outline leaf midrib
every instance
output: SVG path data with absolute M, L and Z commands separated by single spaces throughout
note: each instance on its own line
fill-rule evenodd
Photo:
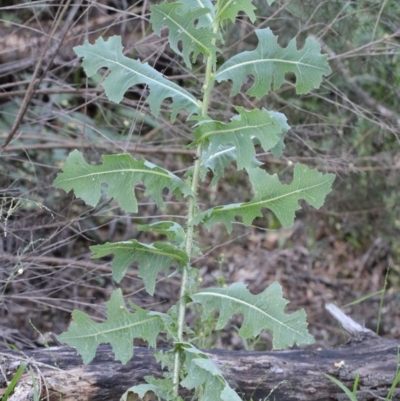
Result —
M 303 192 L 317 187 L 322 186 L 330 182 L 330 178 L 325 181 L 318 184 L 297 190 L 294 190 L 290 192 L 276 197 L 271 199 L 258 201 L 256 202 L 252 202 L 252 201 L 244 203 L 240 203 L 238 207 L 235 208 L 239 209 L 241 209 L 249 207 L 258 206 L 262 207 L 263 205 L 264 204 L 273 202 L 286 197 L 294 194 Z M 222 206 L 222 208 L 217 210 L 215 209 L 212 211 L 211 216 L 215 215 L 220 212 L 223 212 L 224 210 L 228 210 L 230 211 L 236 209 L 234 208 L 224 209 L 225 206 Z
M 245 62 L 241 62 L 233 65 L 223 70 L 216 73 L 215 78 L 218 82 L 218 76 L 226 72 L 249 64 L 253 65 L 257 63 L 270 62 L 289 64 L 292 64 L 297 66 L 300 70 L 301 66 L 310 68 L 309 67 L 320 70 L 325 72 L 327 68 L 323 68 L 312 64 L 308 64 L 300 62 L 290 61 L 279 59 L 258 59 L 254 60 L 250 60 Z
M 177 180 L 182 181 L 177 177 L 172 175 L 150 170 L 146 170 L 130 168 L 129 169 L 107 170 L 108 171 L 96 172 L 91 172 L 91 173 L 73 177 L 69 178 L 65 178 L 61 180 L 58 180 L 58 184 L 69 181 L 80 180 L 80 179 L 89 178 L 93 176 L 96 176 L 108 174 L 113 174 L 125 172 L 139 173 L 148 174 L 158 175 L 165 178 L 171 179 L 171 181 L 173 181 Z M 93 166 L 91 167 L 95 167 L 97 166 Z
M 234 0 L 228 0 L 226 4 L 225 3 L 224 7 L 221 8 L 218 13 L 218 17 L 219 19 L 222 14 L 223 16 L 223 14 L 228 7 L 232 2 Z
M 208 57 L 210 54 L 208 47 L 207 47 L 195 37 L 192 35 L 181 25 L 168 14 L 167 14 L 161 10 L 157 9 L 158 12 L 163 15 L 175 24 L 178 28 L 182 30 L 182 32 L 185 32 L 186 34 L 192 41 L 193 42 L 197 43 L 205 52 Z
M 115 248 L 116 249 L 120 249 L 125 250 L 132 252 L 140 252 L 154 254 L 175 260 L 180 260 L 184 262 L 186 262 L 184 257 L 180 255 L 179 256 L 181 257 L 177 257 L 172 253 L 179 252 L 184 252 L 178 249 L 171 250 L 171 253 L 165 253 L 168 251 L 163 251 L 156 248 L 149 248 L 145 247 L 141 248 L 137 247 L 138 248 L 129 248 L 128 244 L 124 244 L 128 246 L 124 247 L 122 244 L 114 243 L 110 248 L 110 253 L 114 253 Z
M 122 330 L 126 330 L 133 327 L 150 323 L 152 321 L 159 319 L 158 315 L 153 317 L 151 317 L 146 320 L 142 320 L 138 322 L 134 322 L 124 326 L 120 326 L 116 328 L 99 331 L 96 333 L 78 336 L 70 336 L 67 338 L 68 340 L 81 339 L 96 337 L 96 339 L 99 335 L 103 335 L 116 332 Z M 103 324 L 107 324 L 107 322 L 108 321 L 100 323 L 95 323 L 100 325 Z
M 224 134 L 229 134 L 229 133 L 233 134 L 239 131 L 254 130 L 263 128 L 269 126 L 273 125 L 273 121 L 270 122 L 257 125 L 252 125 L 242 126 L 230 129 L 229 128 L 220 130 L 218 129 L 209 131 L 201 136 L 198 141 L 202 141 L 206 140 L 209 136 L 213 135 Z
M 291 331 L 296 333 L 302 337 L 304 337 L 302 333 L 292 328 L 276 318 L 259 308 L 238 298 L 237 298 L 216 292 L 211 292 L 203 291 L 198 293 L 197 292 L 196 296 L 206 295 L 218 297 L 222 298 L 241 304 L 258 312 L 266 316 L 280 325 L 285 327 Z
M 232 152 L 235 148 L 234 146 L 230 146 L 230 147 L 220 151 L 218 151 L 209 156 L 207 159 L 203 160 L 202 165 L 205 166 L 207 162 L 211 161 L 218 158 L 226 153 Z
M 154 84 L 163 86 L 164 87 L 179 94 L 183 97 L 187 99 L 192 103 L 196 105 L 197 108 L 199 108 L 197 100 L 193 98 L 184 92 L 181 92 L 179 87 L 175 89 L 174 85 L 167 85 L 163 82 L 157 80 L 135 70 L 124 64 L 113 59 L 110 59 L 103 55 L 100 55 L 100 57 L 109 62 L 119 66 L 131 72 L 144 78 L 144 79 L 152 81 Z M 146 66 L 137 60 L 130 59 L 123 55 L 123 59 L 130 61 L 136 61 L 144 67 Z M 89 53 L 94 56 L 99 57 L 98 53 L 85 49 L 87 53 Z M 168 82 L 168 83 L 173 84 L 173 83 L 169 81 L 160 74 L 162 78 Z M 108 67 L 110 70 L 112 69 Z

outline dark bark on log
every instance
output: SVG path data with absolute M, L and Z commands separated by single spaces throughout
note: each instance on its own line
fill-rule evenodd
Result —
M 351 389 L 356 373 L 360 375 L 358 396 L 358 401 L 375 400 L 386 397 L 393 381 L 396 370 L 399 341 L 368 337 L 361 340 L 353 340 L 343 347 L 329 350 L 302 350 L 275 352 L 237 352 L 214 350 L 208 352 L 213 361 L 221 368 L 231 385 L 244 394 L 243 399 L 262 400 L 272 392 L 270 400 L 295 401 L 305 400 L 310 401 L 347 400 L 345 396 L 338 387 L 329 381 L 323 374 L 327 373 L 339 379 L 342 383 Z M 5 352 L 0 355 L 2 370 L 11 379 L 20 360 L 29 360 L 37 378 L 42 386 L 42 395 L 48 393 L 51 401 L 60 399 L 60 393 L 63 401 L 102 401 L 117 400 L 131 386 L 142 382 L 145 375 L 160 375 L 160 368 L 147 348 L 136 348 L 133 360 L 125 366 L 113 361 L 113 353 L 109 347 L 101 346 L 95 359 L 90 365 L 82 365 L 81 359 L 71 347 L 56 347 L 26 351 L 24 356 L 17 352 Z M 20 381 L 18 392 L 11 397 L 10 401 L 29 400 L 32 393 L 32 381 L 30 373 L 26 373 Z M 400 389 L 397 389 L 392 400 L 400 400 Z
M 356 325 L 349 319 L 344 325 L 354 336 L 346 345 L 335 349 L 314 349 L 273 352 L 237 352 L 217 350 L 206 351 L 210 357 L 220 368 L 231 385 L 247 400 L 251 398 L 255 401 L 266 399 L 280 401 L 307 401 L 348 400 L 347 396 L 334 384 L 325 377 L 326 373 L 338 378 L 347 388 L 352 388 L 356 374 L 360 374 L 357 395 L 357 401 L 368 401 L 385 399 L 393 382 L 399 362 L 399 354 L 400 341 L 383 339 L 368 330 Z M 10 381 L 20 361 L 28 360 L 41 387 L 41 395 L 48 395 L 49 401 L 103 401 L 118 400 L 129 387 L 143 382 L 143 377 L 147 375 L 160 376 L 161 372 L 149 349 L 137 347 L 132 361 L 125 366 L 113 361 L 113 354 L 109 346 L 102 346 L 98 350 L 95 360 L 88 365 L 82 365 L 81 359 L 74 350 L 68 347 L 54 347 L 21 352 L 4 352 L 0 354 L 0 368 Z M 8 399 L 11 401 L 30 401 L 33 393 L 31 373 L 27 371 L 20 380 L 17 391 Z M 400 400 L 400 387 L 397 387 L 391 401 Z M 0 375 L 0 388 L 5 386 Z M 343 316 L 336 315 L 337 320 L 342 321 Z

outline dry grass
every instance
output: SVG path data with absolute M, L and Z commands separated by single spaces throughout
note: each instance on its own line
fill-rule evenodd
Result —
M 202 71 L 189 72 L 166 47 L 166 37 L 157 37 L 149 31 L 149 1 L 129 5 L 123 0 L 88 2 L 40 2 L 22 3 L 10 0 L 0 6 L 0 200 L 2 209 L 0 248 L 0 339 L 4 346 L 13 342 L 20 348 L 32 345 L 38 334 L 65 330 L 74 307 L 86 311 L 100 319 L 104 311 L 102 305 L 114 287 L 108 262 L 91 261 L 88 246 L 94 243 L 146 237 L 136 229 L 136 223 L 150 223 L 161 216 L 180 220 L 185 214 L 183 206 L 168 197 L 164 210 L 158 210 L 138 191 L 142 208 L 139 216 L 124 214 L 112 200 L 92 209 L 51 186 L 53 179 L 68 152 L 75 147 L 83 151 L 88 160 L 99 161 L 101 154 L 128 152 L 182 174 L 192 162 L 192 151 L 181 147 L 190 139 L 190 127 L 179 121 L 173 125 L 163 118 L 169 110 L 165 104 L 159 119 L 152 117 L 145 102 L 146 89 L 134 86 L 119 105 L 110 104 L 100 86 L 105 70 L 92 79 L 86 79 L 71 48 L 87 39 L 92 41 L 99 36 L 122 35 L 126 53 L 146 61 L 197 95 L 201 86 Z M 399 336 L 390 323 L 399 318 L 396 303 L 399 285 L 398 232 L 400 223 L 396 222 L 400 162 L 398 148 L 400 98 L 396 78 L 389 70 L 399 57 L 400 7 L 391 12 L 373 5 L 356 7 L 349 3 L 321 1 L 317 7 L 310 1 L 276 1 L 272 10 L 261 5 L 257 27 L 271 26 L 283 44 L 295 35 L 301 44 L 307 34 L 317 38 L 330 59 L 333 73 L 312 96 L 295 97 L 291 76 L 282 89 L 260 101 L 237 95 L 234 102 L 248 108 L 262 105 L 286 113 L 293 128 L 287 136 L 284 158 L 277 160 L 267 153 L 258 156 L 271 171 L 290 177 L 290 161 L 298 161 L 338 174 L 335 191 L 326 207 L 320 212 L 304 209 L 296 226 L 290 231 L 280 230 L 271 214 L 247 229 L 237 223 L 232 239 L 220 228 L 200 235 L 207 252 L 194 263 L 200 267 L 206 284 L 213 284 L 220 274 L 228 281 L 244 280 L 253 291 L 259 291 L 275 278 L 282 283 L 292 309 L 303 307 L 308 311 L 311 330 L 321 345 L 343 341 L 343 334 L 323 312 L 324 301 L 347 303 L 361 296 L 381 289 L 387 269 L 391 269 L 389 294 L 383 312 L 382 333 Z M 243 176 L 232 169 L 216 188 L 203 187 L 202 200 L 205 208 L 210 203 L 226 204 L 252 196 Z M 155 300 L 148 299 L 133 269 L 121 283 L 127 297 L 148 306 L 155 302 L 162 311 L 176 295 L 177 281 L 160 279 Z M 221 57 L 255 46 L 253 28 L 243 17 L 235 26 L 227 27 L 229 40 Z M 213 116 L 227 120 L 233 114 L 227 85 L 221 85 L 213 98 Z M 352 314 L 360 317 L 371 327 L 377 322 L 379 295 L 367 302 L 353 307 Z M 236 348 L 244 346 L 235 339 L 234 330 L 221 336 L 216 344 Z M 353 38 L 355 25 L 368 39 Z M 225 254 L 223 263 L 218 265 L 218 255 Z

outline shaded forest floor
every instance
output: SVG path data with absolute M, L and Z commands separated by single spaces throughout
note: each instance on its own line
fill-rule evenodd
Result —
M 16 347 L 21 349 L 52 344 L 52 333 L 58 334 L 67 329 L 74 309 L 82 310 L 99 320 L 105 318 L 104 305 L 114 288 L 120 285 L 126 298 L 146 308 L 166 311 L 177 298 L 180 277 L 175 275 L 167 279 L 160 275 L 154 299 L 147 295 L 135 269 L 131 269 L 119 285 L 112 280 L 109 260 L 91 260 L 89 245 L 135 238 L 145 242 L 162 239 L 137 231 L 137 224 L 154 222 L 161 216 L 184 223 L 185 208 L 167 195 L 165 209 L 157 211 L 139 187 L 140 215 L 134 216 L 123 214 L 114 202 L 102 202 L 95 210 L 52 186 L 53 180 L 69 151 L 75 148 L 84 151 L 89 162 L 100 162 L 99 154 L 127 152 L 181 174 L 192 162 L 192 149 L 181 149 L 190 139 L 190 126 L 178 120 L 173 126 L 163 117 L 169 114 L 164 104 L 159 118 L 153 118 L 147 109 L 145 88 L 134 86 L 119 105 L 109 104 L 100 85 L 106 71 L 88 81 L 82 70 L 80 61 L 71 48 L 87 40 L 121 34 L 127 55 L 144 60 L 195 94 L 201 97 L 202 71 L 190 76 L 167 46 L 167 38 L 149 34 L 149 2 L 137 2 L 127 10 L 125 2 L 115 0 L 111 8 L 105 0 L 69 7 L 67 21 L 59 21 L 61 6 L 51 2 L 40 11 L 28 3 L 5 0 L 0 8 L 0 145 L 10 142 L 0 154 L 0 348 Z M 231 237 L 219 226 L 198 235 L 204 254 L 192 263 L 200 269 L 204 287 L 243 281 L 255 295 L 275 280 L 282 284 L 289 311 L 304 308 L 308 316 L 309 328 L 320 348 L 344 343 L 348 337 L 323 308 L 326 302 L 334 302 L 354 319 L 369 328 L 384 336 L 400 338 L 399 175 L 399 44 L 400 8 L 396 2 L 388 2 L 387 8 L 378 4 L 323 2 L 316 9 L 314 0 L 274 2 L 272 9 L 259 1 L 257 25 L 271 27 L 285 44 L 297 36 L 300 47 L 305 35 L 315 35 L 327 55 L 333 72 L 312 96 L 297 97 L 290 76 L 282 90 L 264 100 L 269 108 L 286 113 L 292 129 L 286 134 L 284 158 L 277 160 L 269 154 L 257 155 L 271 173 L 283 173 L 283 180 L 291 179 L 290 162 L 300 161 L 313 168 L 336 173 L 338 177 L 324 207 L 318 212 L 304 205 L 292 229 L 281 229 L 272 215 L 267 213 L 248 229 L 236 223 Z M 201 330 L 211 337 L 199 339 L 198 347 L 265 350 L 272 346 L 267 332 L 253 342 L 243 342 L 237 335 L 240 315 L 222 333 L 212 332 L 213 322 L 205 322 Z M 241 173 L 229 173 L 218 185 L 201 191 L 201 208 L 250 199 L 251 191 Z M 227 49 L 220 58 L 255 47 L 254 27 L 242 16 L 231 26 L 227 26 Z M 251 109 L 256 103 L 243 95 L 250 83 L 234 99 L 229 96 L 230 86 L 220 86 L 213 98 L 216 116 L 229 121 L 235 103 Z M 27 88 L 37 65 L 40 83 L 29 95 Z M 195 328 L 201 325 L 198 311 L 188 309 L 188 319 Z M 49 35 L 56 22 L 62 27 L 50 42 Z M 24 100 L 30 105 L 25 114 L 17 120 Z M 15 121 L 14 135 L 8 137 Z
M 379 322 L 379 334 L 393 338 L 400 338 L 400 293 L 398 287 L 398 272 L 390 268 L 393 264 L 390 243 L 378 237 L 362 252 L 349 242 L 336 236 L 335 229 L 327 224 L 322 212 L 309 212 L 290 229 L 269 230 L 253 227 L 247 229 L 236 223 L 231 238 L 221 226 L 209 232 L 200 232 L 200 238 L 205 247 L 203 256 L 193 262 L 200 269 L 204 287 L 228 284 L 235 281 L 243 281 L 255 295 L 275 280 L 282 284 L 285 298 L 289 300 L 288 311 L 304 308 L 308 317 L 309 329 L 316 339 L 316 346 L 329 347 L 344 343 L 348 336 L 323 308 L 326 302 L 334 302 L 357 321 L 375 331 Z M 95 236 L 116 241 L 126 238 L 128 217 L 87 230 L 83 229 L 86 219 L 79 223 L 80 232 L 76 232 L 77 223 L 72 221 L 63 227 L 46 209 L 34 208 L 30 211 L 18 209 L 7 223 L 7 237 L 2 238 L 14 252 L 2 253 L 3 303 L 0 314 L 0 347 L 5 348 L 12 346 L 20 348 L 40 346 L 54 341 L 49 332 L 58 334 L 67 329 L 73 308 L 82 310 L 101 320 L 104 316 L 104 304 L 115 287 L 120 286 L 126 298 L 146 308 L 165 312 L 177 299 L 179 284 L 178 274 L 167 279 L 160 274 L 154 299 L 146 293 L 135 269 L 131 269 L 118 286 L 112 279 L 109 261 L 91 260 L 87 247 L 93 244 Z M 213 321 L 200 323 L 198 310 L 188 309 L 188 318 L 192 325 L 200 329 L 206 336 L 200 338 L 198 345 L 205 348 L 246 349 L 263 350 L 270 349 L 271 343 L 268 333 L 264 333 L 256 340 L 244 343 L 237 334 L 241 316 L 236 317 L 223 332 L 213 332 Z M 57 244 L 53 251 L 44 256 L 34 250 L 38 243 Z M 146 233 L 136 233 L 136 237 L 146 241 Z M 309 228 L 310 224 L 317 228 L 311 238 Z M 382 290 L 387 279 L 387 287 L 381 304 Z M 97 218 L 90 217 L 92 225 Z

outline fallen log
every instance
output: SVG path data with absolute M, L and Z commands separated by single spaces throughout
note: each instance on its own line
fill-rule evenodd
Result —
M 358 325 L 332 305 L 327 308 L 349 333 L 353 336 L 345 345 L 334 349 L 312 349 L 271 352 L 255 352 L 211 350 L 206 352 L 220 368 L 231 385 L 241 394 L 244 400 L 308 401 L 349 400 L 340 388 L 328 379 L 325 374 L 333 376 L 339 380 L 347 387 L 352 389 L 356 375 L 359 375 L 357 394 L 357 401 L 385 400 L 399 369 L 399 353 L 400 341 L 381 338 L 369 330 Z M 80 357 L 72 348 L 61 346 L 22 352 L 9 351 L 0 353 L 0 367 L 9 382 L 21 361 L 28 361 L 31 369 L 22 376 L 10 401 L 25 401 L 33 399 L 32 370 L 38 388 L 43 398 L 52 401 L 103 401 L 118 400 L 128 387 L 143 382 L 143 377 L 147 375 L 161 376 L 161 371 L 150 350 L 136 346 L 133 359 L 126 366 L 114 361 L 111 348 L 107 346 L 99 347 L 96 358 L 88 365 L 83 365 Z M 398 386 L 393 393 L 392 401 L 400 400 L 400 389 Z M 0 378 L 0 388 L 5 387 L 4 378 Z

